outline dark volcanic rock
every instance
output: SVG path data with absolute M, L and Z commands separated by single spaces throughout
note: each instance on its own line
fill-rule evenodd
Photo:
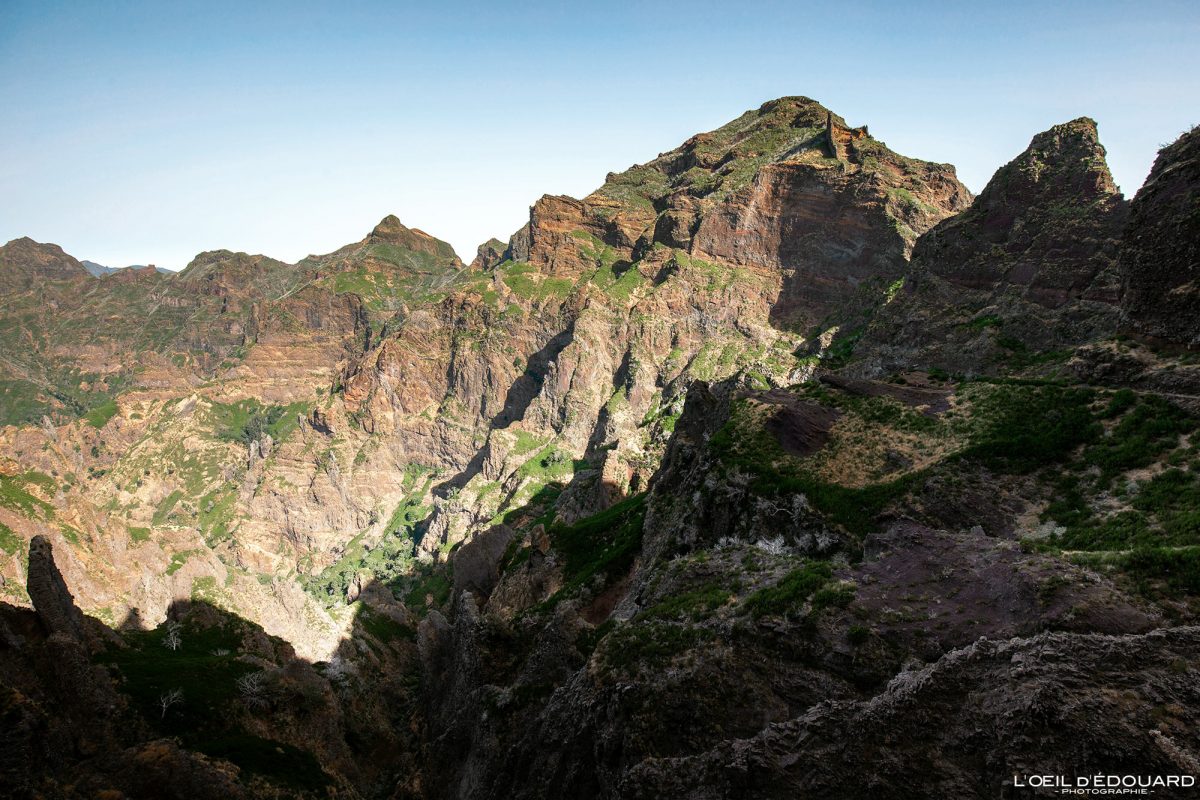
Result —
M 778 401 L 778 409 L 770 417 L 765 426 L 766 430 L 774 436 L 784 450 L 794 456 L 801 457 L 817 452 L 827 440 L 830 429 L 840 415 L 836 410 L 826 408 L 818 404 L 802 402 L 785 391 L 769 392 L 770 399 Z
M 40 535 L 34 537 L 30 543 L 27 588 L 31 600 L 48 634 L 63 634 L 77 641 L 82 641 L 84 634 L 82 616 L 54 561 L 52 547 L 48 539 Z
M 1001 638 L 1032 635 L 1046 629 L 1117 634 L 1146 632 L 1160 622 L 1135 606 L 1108 580 L 1056 558 L 1024 551 L 1015 543 L 974 532 L 937 530 L 903 521 L 866 539 L 864 562 L 848 572 L 860 587 L 853 606 L 866 619 L 885 619 L 900 597 L 910 616 L 895 615 L 887 624 L 890 638 L 909 641 L 911 649 L 930 662 L 953 648 L 963 647 L 982 636 Z
M 1158 393 L 1171 402 L 1195 414 L 1200 414 L 1200 365 L 1179 358 L 1175 355 L 1134 341 L 1107 341 L 1079 348 L 1069 364 L 1070 369 L 1079 380 L 1096 385 L 1133 388 L 1142 391 Z
M 1120 255 L 1120 268 L 1125 289 L 1122 302 L 1123 322 L 1131 331 L 1193 347 L 1200 342 L 1200 240 L 1200 128 L 1194 128 L 1161 151 L 1147 181 L 1134 199 Z
M 1094 120 L 1083 118 L 1054 127 L 1034 137 L 1028 149 L 998 172 L 968 210 L 940 224 L 920 239 L 914 251 L 914 274 L 918 281 L 924 271 L 964 288 L 989 291 L 1009 286 L 1031 301 L 1053 309 L 1081 295 L 1111 303 L 1116 301 L 1115 261 L 1117 242 L 1128 209 L 1108 170 Z
M 882 382 L 857 379 L 834 373 L 823 373 L 818 376 L 820 382 L 840 389 L 850 394 L 865 397 L 886 397 L 894 399 L 914 408 L 921 409 L 928 415 L 936 414 L 949 409 L 948 399 L 951 389 L 942 387 L 907 385 L 899 385 Z
M 1083 117 L 1036 135 L 1027 150 L 999 170 L 969 209 L 938 224 L 918 239 L 905 288 L 877 315 L 856 354 L 862 361 L 858 371 L 864 374 L 935 367 L 962 373 L 990 372 L 1025 353 L 1070 348 L 1114 333 L 1117 324 L 1119 291 L 1117 259 L 1119 237 L 1129 209 L 1113 182 L 1094 121 Z
M 1047 634 L 1004 642 L 982 639 L 924 668 L 899 674 L 883 693 L 863 702 L 825 702 L 791 721 L 771 725 L 755 738 L 730 741 L 699 757 L 648 760 L 634 768 L 619 793 L 626 798 L 685 799 L 809 797 L 870 798 L 1032 796 L 1013 792 L 1013 775 L 1194 774 L 1198 703 L 1195 663 L 1200 654 L 1200 629 L 1190 627 L 1126 636 Z M 1154 796 L 1176 797 L 1189 790 L 1158 790 Z
M 452 557 L 455 592 L 468 591 L 486 600 L 500 578 L 499 566 L 506 549 L 514 535 L 514 531 L 506 525 L 496 525 L 482 532 L 466 542 L 454 553 Z

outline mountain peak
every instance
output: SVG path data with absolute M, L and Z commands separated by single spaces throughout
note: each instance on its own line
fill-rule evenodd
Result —
M 1159 339 L 1183 344 L 1194 350 L 1200 346 L 1200 289 L 1196 277 L 1200 270 L 1200 170 L 1200 128 L 1196 126 L 1160 151 L 1146 182 L 1134 198 L 1120 257 L 1125 284 L 1122 302 L 1126 325 L 1134 331 Z
M 435 246 L 445 243 L 435 237 L 418 228 L 411 228 L 403 224 L 395 214 L 389 214 L 382 219 L 372 230 L 369 236 L 371 240 L 395 243 L 410 247 L 414 247 L 413 241 L 425 242 Z M 416 249 L 427 249 L 422 246 Z
M 470 265 L 473 270 L 484 270 L 489 269 L 502 262 L 508 247 L 507 243 L 493 237 L 478 247 L 476 257 Z
M 1119 194 L 1106 161 L 1106 150 L 1100 142 L 1097 123 L 1089 117 L 1082 117 L 1055 126 L 1034 136 L 1026 150 L 997 173 L 997 178 L 1014 179 L 1024 185 L 1039 184 L 1041 192 L 1060 196 L 1093 200 Z M 994 178 L 989 187 L 998 182 Z
M 67 280 L 79 277 L 90 277 L 89 272 L 80 262 L 63 251 L 59 245 L 48 243 L 40 243 L 28 237 L 22 237 L 11 241 L 0 248 L 0 267 L 5 272 L 11 272 L 23 282 L 36 279 Z
M 1006 286 L 1024 293 L 1029 300 L 1055 308 L 1086 292 L 1093 299 L 1115 300 L 1115 251 L 1127 208 L 1107 166 L 1095 121 L 1083 116 L 1035 135 L 1026 150 L 998 170 L 968 210 L 946 221 L 921 238 L 914 253 L 914 263 L 963 288 L 990 290 Z
M 1106 163 L 1106 150 L 1100 142 L 1096 122 L 1087 116 L 1056 125 L 1032 137 L 1030 144 L 1022 153 L 998 170 L 978 197 L 972 212 L 995 210 L 1015 204 L 1023 208 L 1034 206 L 1046 207 L 1065 202 L 1078 206 L 1100 201 L 1107 202 L 1121 197 Z
M 787 96 L 766 102 L 714 130 L 694 135 L 679 147 L 620 173 L 609 173 L 604 185 L 588 199 L 602 198 L 647 209 L 661 207 L 668 196 L 682 194 L 704 201 L 721 201 L 748 187 L 762 170 L 775 164 L 806 165 L 816 169 L 842 169 L 876 171 L 891 164 L 901 171 L 916 173 L 923 171 L 923 162 L 903 158 L 869 135 L 866 127 L 850 127 L 844 118 L 807 96 Z
M 1032 141 L 1036 143 L 1041 140 L 1058 136 L 1079 136 L 1089 139 L 1093 142 L 1099 142 L 1098 129 L 1098 123 L 1090 117 L 1084 116 L 1070 121 L 1054 125 L 1047 130 L 1035 135 Z
M 370 234 L 371 238 L 382 239 L 394 239 L 409 234 L 412 230 L 402 224 L 398 217 L 390 213 L 382 219 L 375 227 Z
M 419 229 L 405 226 L 396 215 L 388 214 L 376 225 L 363 243 L 377 249 L 382 248 L 377 254 L 389 261 L 394 260 L 396 254 L 391 250 L 398 247 L 403 250 L 427 254 L 440 263 L 448 264 L 454 268 L 461 268 L 462 264 L 449 244 Z

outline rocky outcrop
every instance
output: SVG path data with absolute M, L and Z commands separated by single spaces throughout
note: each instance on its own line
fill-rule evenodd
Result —
M 1148 342 L 1138 342 L 1134 340 L 1112 340 L 1085 346 L 1076 350 L 1068 366 L 1075 378 L 1092 385 L 1133 388 L 1138 391 L 1161 394 L 1173 403 L 1194 413 L 1200 413 L 1200 366 L 1160 347 L 1163 340 L 1158 339 Z
M 937 368 L 959 373 L 994 372 L 1033 354 L 1082 344 L 1115 332 L 1120 288 L 1117 266 L 1118 243 L 1129 207 L 1113 183 L 1094 121 L 1083 117 L 1036 135 L 1025 152 L 999 170 L 968 209 L 938 224 L 918 239 L 904 286 L 876 316 L 856 353 L 864 375 L 904 368 Z
M 907 252 L 916 236 L 896 222 L 904 218 L 895 197 L 913 197 L 917 215 L 906 220 L 918 231 L 962 207 L 969 196 L 949 173 L 926 164 L 926 173 L 933 185 L 920 192 L 915 181 L 893 180 L 889 172 L 836 168 L 820 162 L 770 165 L 764 168 L 749 188 L 702 218 L 692 239 L 692 252 L 702 258 L 757 269 L 780 271 L 785 278 L 771 316 L 778 323 L 806 331 L 838 313 L 844 314 L 862 288 L 873 287 L 879 295 L 904 272 Z
M 336 780 L 341 792 L 360 797 L 350 781 L 374 787 L 411 746 L 390 728 L 386 708 L 409 702 L 401 683 L 411 671 L 412 646 L 356 628 L 333 663 L 313 665 L 296 658 L 289 645 L 205 603 L 177 603 L 168 630 L 179 636 L 170 648 L 159 633 L 131 630 L 92 656 L 77 642 L 58 632 L 47 636 L 36 613 L 0 602 L 0 619 L 20 633 L 21 647 L 0 652 L 0 797 L 51 797 L 75 800 L 100 797 L 211 798 L 308 798 Z M 168 709 L 160 711 L 159 698 L 174 685 L 188 687 Z M 370 754 L 357 765 L 346 743 L 349 739 Z M 386 630 L 406 630 L 394 620 Z M 373 672 L 359 676 L 359 662 Z
M 671 558 L 679 553 L 707 549 L 722 540 L 776 539 L 809 555 L 828 554 L 839 548 L 842 536 L 825 525 L 802 496 L 796 495 L 780 501 L 756 497 L 749 489 L 749 475 L 721 470 L 707 444 L 730 421 L 731 405 L 736 399 L 751 403 L 767 419 L 766 426 L 792 449 L 805 454 L 819 450 L 838 413 L 803 401 L 786 391 L 751 393 L 731 381 L 714 384 L 696 384 L 690 389 L 684 410 L 651 491 L 648 507 L 644 553 L 649 562 Z
M 935 227 L 921 238 L 913 254 L 913 280 L 917 288 L 927 273 L 963 289 L 991 292 L 1010 291 L 1045 308 L 1059 308 L 1077 297 L 1115 304 L 1119 296 L 1116 268 L 1117 245 L 1128 209 L 1109 172 L 1094 120 L 1081 118 L 1036 135 L 1022 154 L 999 170 L 968 210 Z
M 530 209 L 528 254 L 525 259 L 549 275 L 577 277 L 594 267 L 594 260 L 580 253 L 578 234 L 589 235 L 625 251 L 631 250 L 638 237 L 654 220 L 653 210 L 640 206 L 628 207 L 606 196 L 595 194 L 581 201 L 567 196 L 544 195 Z M 516 251 L 521 243 L 515 240 L 510 246 Z M 524 234 L 517 234 L 514 239 L 520 240 Z
M 500 575 L 499 568 L 504 554 L 514 535 L 511 529 L 503 525 L 498 525 L 479 533 L 466 542 L 454 553 L 453 560 L 454 589 L 456 593 L 466 591 L 485 600 L 499 581 Z
M 388 215 L 373 229 L 366 242 L 393 245 L 411 253 L 421 253 L 432 257 L 439 262 L 444 262 L 445 266 L 452 269 L 461 268 L 462 264 L 450 245 L 418 229 L 405 226 L 395 215 Z
M 903 798 L 915 796 L 1032 796 L 1013 782 L 1031 775 L 1064 775 L 1074 786 L 1076 775 L 1190 775 L 1196 770 L 1194 727 L 1199 698 L 1190 666 L 1200 652 L 1200 630 L 1192 627 L 1119 637 L 1054 633 L 1000 642 L 983 639 L 928 666 L 898 675 L 881 694 L 863 702 L 824 702 L 798 718 L 771 725 L 756 737 L 726 743 L 705 754 L 689 758 L 649 760 L 634 768 L 621 786 L 620 796 L 635 798 L 762 798 L 787 796 L 835 796 L 847 798 Z M 1184 798 L 1191 791 L 1177 787 L 1156 790 L 1155 795 Z M 1133 700 L 1153 696 L 1153 704 Z
M 627 206 L 648 202 L 658 213 L 652 228 L 638 237 L 643 243 L 683 248 L 696 257 L 772 275 L 781 286 L 771 315 L 772 323 L 805 331 L 827 320 L 836 309 L 844 317 L 867 286 L 879 292 L 901 274 L 916 236 L 970 203 L 970 192 L 957 180 L 952 166 L 904 158 L 868 135 L 865 128 L 849 129 L 844 120 L 808 97 L 788 97 L 772 101 L 713 132 L 701 134 L 651 162 L 612 176 L 586 202 L 621 200 Z M 837 140 L 836 154 L 831 159 L 828 147 L 829 136 Z
M 1123 325 L 1132 332 L 1192 348 L 1200 344 L 1200 128 L 1194 128 L 1160 151 L 1146 182 L 1135 197 L 1122 244 L 1120 266 L 1124 289 L 1122 304 Z
M 472 261 L 470 268 L 474 271 L 481 271 L 490 270 L 502 262 L 509 245 L 497 239 L 493 238 L 478 246 L 476 258 Z
M 906 523 L 869 542 L 866 561 L 837 572 L 859 588 L 845 613 L 738 617 L 729 604 L 672 615 L 672 604 L 714 588 L 751 582 L 768 549 L 743 543 L 708 548 L 695 560 L 660 551 L 661 559 L 643 561 L 629 589 L 633 607 L 596 630 L 579 620 L 580 607 L 565 603 L 546 616 L 528 615 L 513 628 L 499 617 L 481 618 L 471 605 L 457 622 L 424 625 L 441 656 L 428 665 L 446 678 L 431 686 L 438 710 L 429 723 L 439 756 L 429 763 L 433 797 L 771 797 L 814 794 L 909 797 L 928 781 L 938 795 L 951 785 L 983 797 L 1017 773 L 1091 774 L 1103 770 L 1186 772 L 1196 744 L 1189 732 L 1199 706 L 1191 668 L 1200 640 L 1198 628 L 1160 629 L 1108 584 L 1085 572 L 971 532 L 934 531 Z M 1035 633 L 1063 625 L 1086 633 Z M 757 530 L 761 541 L 776 531 L 769 521 Z M 847 645 L 847 623 L 863 637 Z M 1088 633 L 1097 626 L 1116 635 Z
M 27 589 L 31 602 L 48 634 L 60 634 L 78 642 L 83 640 L 84 635 L 82 615 L 55 563 L 51 544 L 46 537 L 39 535 L 30 540 Z

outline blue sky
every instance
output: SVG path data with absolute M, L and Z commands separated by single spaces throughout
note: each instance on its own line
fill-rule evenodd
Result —
M 199 251 L 228 247 L 293 260 L 362 238 L 385 213 L 451 242 L 466 261 L 488 236 L 506 238 L 525 221 L 528 206 L 543 193 L 587 194 L 609 172 L 643 162 L 774 97 L 800 93 L 815 98 L 906 155 L 955 164 L 963 181 L 976 192 L 1041 129 L 1085 114 L 1098 120 L 1116 180 L 1130 196 L 1145 178 L 1157 148 L 1200 120 L 1200 6 L 1192 2 L 934 2 L 380 3 L 69 2 L 1 0 L 0 28 L 0 241 L 27 235 L 104 264 L 152 263 L 180 269 Z

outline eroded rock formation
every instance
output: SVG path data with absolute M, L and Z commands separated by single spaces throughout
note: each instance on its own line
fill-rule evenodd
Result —
M 1083 117 L 1036 135 L 1023 153 L 999 170 L 967 210 L 938 224 L 918 239 L 904 287 L 870 324 L 860 353 L 866 357 L 859 371 L 875 372 L 906 368 L 934 368 L 964 373 L 996 371 L 1006 361 L 1076 346 L 1113 334 L 1117 327 L 1120 280 L 1117 267 L 1118 246 L 1129 207 L 1112 180 L 1094 121 Z
M 51 543 L 46 537 L 38 535 L 32 539 L 29 546 L 27 591 L 34 608 L 49 635 L 61 634 L 76 642 L 82 641 L 84 634 L 81 614 L 55 562 Z
M 1191 347 L 1200 343 L 1200 253 L 1200 130 L 1192 129 L 1160 152 L 1146 182 L 1133 201 L 1129 222 L 1122 244 L 1120 263 L 1124 287 L 1122 304 L 1123 320 L 1129 329 L 1138 333 Z

